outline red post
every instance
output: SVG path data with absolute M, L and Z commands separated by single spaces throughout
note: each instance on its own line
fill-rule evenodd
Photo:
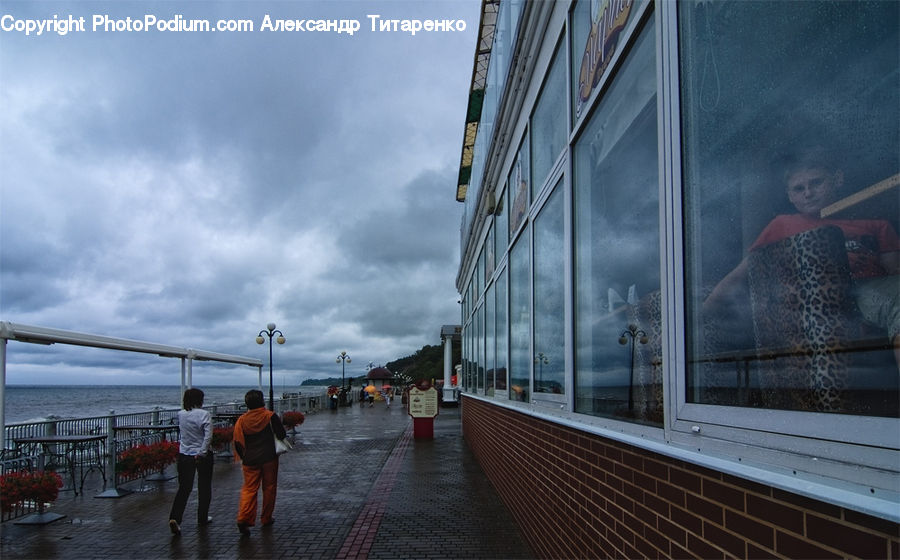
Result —
M 437 391 L 426 380 L 409 390 L 408 407 L 408 413 L 413 419 L 414 439 L 433 439 L 434 435 L 433 426 L 434 422 L 434 418 L 438 413 L 438 406 Z
M 414 439 L 433 439 L 434 435 L 433 425 L 434 423 L 434 417 L 430 418 L 415 418 L 413 422 Z

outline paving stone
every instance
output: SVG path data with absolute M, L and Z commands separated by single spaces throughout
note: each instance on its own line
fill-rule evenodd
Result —
M 181 536 L 172 537 L 167 525 L 168 515 L 177 487 L 177 480 L 146 484 L 145 489 L 119 498 L 95 498 L 103 490 L 100 477 L 89 477 L 82 495 L 63 492 L 50 510 L 67 517 L 44 526 L 15 525 L 13 520 L 0 525 L 0 556 L 4 559 L 103 559 L 184 558 L 425 559 L 531 559 L 533 554 L 463 440 L 458 409 L 442 409 L 434 424 L 434 440 L 413 439 L 411 419 L 397 402 L 390 408 L 353 406 L 309 415 L 295 436 L 295 450 L 281 459 L 274 527 L 252 527 L 250 538 L 240 538 L 235 521 L 241 478 L 240 465 L 224 459 L 215 463 L 210 526 L 198 527 L 191 516 L 196 512 L 196 490 L 187 505 Z

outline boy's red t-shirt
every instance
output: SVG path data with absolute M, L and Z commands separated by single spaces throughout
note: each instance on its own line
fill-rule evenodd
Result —
M 777 215 L 764 229 L 756 240 L 751 246 L 750 251 L 784 239 L 793 235 L 824 226 L 832 225 L 840 228 L 844 234 L 852 278 L 864 278 L 882 276 L 887 274 L 879 260 L 880 254 L 900 251 L 900 238 L 889 223 L 883 220 L 848 220 L 825 218 L 812 218 L 801 214 Z

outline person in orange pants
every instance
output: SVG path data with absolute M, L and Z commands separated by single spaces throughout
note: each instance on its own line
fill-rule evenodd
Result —
M 273 514 L 275 506 L 279 460 L 275 450 L 273 434 L 282 440 L 287 435 L 279 416 L 266 409 L 263 394 L 260 390 L 251 390 L 244 396 L 248 411 L 237 419 L 234 429 L 233 443 L 235 452 L 235 461 L 242 461 L 243 480 L 237 516 L 237 528 L 244 537 L 250 535 L 250 527 L 255 525 L 257 510 L 257 494 L 262 487 L 262 509 L 260 513 L 260 522 L 263 527 L 271 526 L 274 522 Z

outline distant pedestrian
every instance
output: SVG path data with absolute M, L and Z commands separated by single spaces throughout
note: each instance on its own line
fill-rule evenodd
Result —
M 262 509 L 260 515 L 261 526 L 267 527 L 274 523 L 273 515 L 275 506 L 279 460 L 275 450 L 273 434 L 280 439 L 286 437 L 286 432 L 278 415 L 266 409 L 263 393 L 258 390 L 250 390 L 244 395 L 248 411 L 239 417 L 235 425 L 233 441 L 235 452 L 235 461 L 242 461 L 243 480 L 237 517 L 237 528 L 243 536 L 248 536 L 257 516 L 257 494 L 262 487 Z
M 210 413 L 202 408 L 205 394 L 200 389 L 190 388 L 183 393 L 183 409 L 178 412 L 179 438 L 179 453 L 177 457 L 178 489 L 170 513 L 168 522 L 171 532 L 175 535 L 179 535 L 184 511 L 193 486 L 195 471 L 197 474 L 198 504 L 197 519 L 200 527 L 210 523 L 212 519 L 208 516 L 211 499 L 211 487 L 213 468 L 213 454 L 210 448 L 212 436 L 212 425 Z
M 360 406 L 363 406 L 365 402 L 366 398 L 366 394 L 365 387 L 360 388 L 359 398 Z
M 383 397 L 386 402 L 388 408 L 390 407 L 391 403 L 391 389 L 385 389 L 383 393 Z

